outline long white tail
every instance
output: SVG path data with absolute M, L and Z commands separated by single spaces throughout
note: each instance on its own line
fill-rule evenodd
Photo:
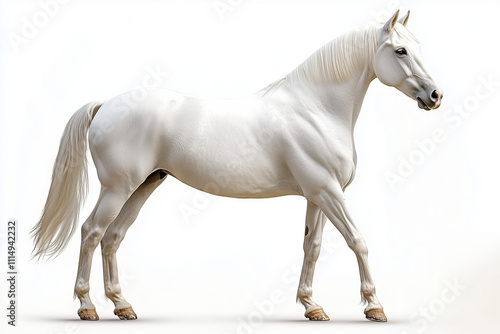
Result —
M 86 156 L 88 143 L 87 134 L 93 118 L 102 104 L 101 102 L 93 102 L 85 105 L 76 112 L 67 123 L 61 139 L 58 154 L 54 164 L 51 184 L 45 205 L 40 220 L 31 231 L 34 243 L 33 257 L 56 256 L 64 249 L 77 227 L 80 209 L 85 199 L 88 189 L 87 162 Z

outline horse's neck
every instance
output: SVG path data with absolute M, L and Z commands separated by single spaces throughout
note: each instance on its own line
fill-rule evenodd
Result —
M 346 107 L 343 109 L 335 109 L 336 105 L 331 107 L 330 112 L 342 112 L 347 113 L 351 120 L 351 130 L 353 130 L 359 115 L 365 95 L 371 82 L 375 77 L 373 70 L 367 67 L 360 75 L 354 76 L 349 80 L 344 83 L 343 87 L 343 94 L 339 99 L 341 99 Z
M 342 114 L 340 118 L 347 120 L 346 126 L 350 126 L 353 129 L 359 114 L 363 99 L 370 83 L 375 77 L 372 64 L 377 42 L 376 28 L 372 27 L 365 30 L 351 32 L 336 39 L 326 44 L 284 78 L 266 88 L 265 93 L 277 90 L 285 90 L 291 92 L 301 92 L 310 99 L 314 99 L 329 113 Z
M 371 71 L 367 70 L 344 81 L 329 85 L 313 85 L 306 87 L 293 87 L 294 95 L 306 97 L 310 104 L 323 112 L 333 120 L 337 126 L 343 125 L 351 131 L 353 131 L 361 109 L 363 101 L 369 86 L 373 78 Z

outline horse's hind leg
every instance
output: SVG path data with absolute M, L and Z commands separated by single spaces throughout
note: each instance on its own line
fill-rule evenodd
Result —
M 306 309 L 305 315 L 309 320 L 322 321 L 330 320 L 329 318 L 324 312 L 321 306 L 320 306 L 312 299 L 312 285 L 315 266 L 320 252 L 323 229 L 326 221 L 326 217 L 320 209 L 316 205 L 308 201 L 306 217 L 306 224 L 304 242 L 304 260 L 298 289 L 297 298 L 303 304 Z
M 106 230 L 116 217 L 132 192 L 124 188 L 114 188 L 102 186 L 99 199 L 93 211 L 82 227 L 82 236 L 77 278 L 75 286 L 75 295 L 79 298 L 81 305 L 78 314 L 82 320 L 97 320 L 99 319 L 94 306 L 89 296 L 89 280 L 93 254 L 95 249 L 101 240 Z
M 156 188 L 163 182 L 167 174 L 162 171 L 156 171 L 150 175 L 140 187 L 132 194 L 123 207 L 114 222 L 110 225 L 101 241 L 101 245 L 103 265 L 103 272 L 105 291 L 106 296 L 114 303 L 115 307 L 114 313 L 122 320 L 129 320 L 138 319 L 131 306 L 123 297 L 119 283 L 119 278 L 116 257 L 116 252 L 128 229 L 134 222 L 140 210 L 145 202 Z

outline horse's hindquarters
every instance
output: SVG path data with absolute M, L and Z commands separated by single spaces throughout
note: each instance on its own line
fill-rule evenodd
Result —
M 114 184 L 128 182 L 135 185 L 143 182 L 157 167 L 158 160 L 161 155 L 162 141 L 166 127 L 164 118 L 158 116 L 161 109 L 160 102 L 149 93 L 146 99 L 132 103 L 133 92 L 128 92 L 105 102 L 95 117 L 89 130 L 89 145 L 100 181 L 105 186 L 110 186 Z

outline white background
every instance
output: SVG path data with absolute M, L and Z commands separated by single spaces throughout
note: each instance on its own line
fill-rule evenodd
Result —
M 0 160 L 2 268 L 6 258 L 5 241 L 7 219 L 18 219 L 18 333 L 94 333 L 150 331 L 156 329 L 179 333 L 272 333 L 277 332 L 394 333 L 494 333 L 497 329 L 499 287 L 499 162 L 498 156 L 500 78 L 498 37 L 500 4 L 495 1 L 219 1 L 233 6 L 221 16 L 214 8 L 215 1 L 70 1 L 52 8 L 52 15 L 43 23 L 43 1 L 0 1 Z M 398 8 L 412 11 L 408 27 L 421 42 L 423 62 L 446 93 L 441 108 L 430 112 L 419 109 L 416 102 L 375 80 L 368 91 L 355 132 L 359 160 L 356 179 L 346 193 L 351 212 L 370 249 L 370 262 L 380 298 L 390 322 L 383 324 L 366 322 L 359 301 L 359 277 L 355 258 L 331 224 L 325 228 L 324 245 L 315 278 L 315 297 L 332 319 L 329 323 L 312 323 L 303 318 L 303 308 L 295 303 L 297 271 L 301 266 L 305 208 L 304 198 L 288 197 L 266 200 L 237 200 L 204 195 L 170 178 L 151 196 L 118 252 L 123 291 L 140 318 L 136 322 L 121 322 L 112 314 L 113 304 L 103 298 L 101 259 L 97 250 L 91 280 L 91 293 L 101 318 L 99 323 L 80 322 L 77 317 L 78 302 L 72 300 L 80 237 L 75 234 L 65 252 L 53 261 L 39 262 L 29 260 L 32 244 L 29 234 L 43 207 L 62 130 L 73 112 L 89 101 L 102 100 L 140 86 L 153 68 L 163 73 L 160 85 L 199 96 L 234 97 L 250 94 L 286 74 L 326 42 L 343 33 L 389 17 Z M 91 191 L 81 214 L 83 220 L 93 208 L 99 187 L 94 168 L 90 163 Z M 386 180 L 387 173 L 397 173 L 403 161 L 412 160 L 414 166 L 401 181 L 392 186 Z M 40 25 L 21 45 L 12 44 L 12 36 L 22 36 L 26 21 Z M 428 141 L 435 131 L 442 131 L 444 141 L 428 145 L 426 153 L 416 144 Z M 264 312 L 258 307 L 277 293 L 283 297 Z M 2 311 L 1 329 L 14 333 Z M 6 298 L 6 281 L 1 279 L 0 295 Z M 182 208 L 194 210 L 191 216 L 182 215 Z M 498 84 L 485 86 L 485 80 Z

